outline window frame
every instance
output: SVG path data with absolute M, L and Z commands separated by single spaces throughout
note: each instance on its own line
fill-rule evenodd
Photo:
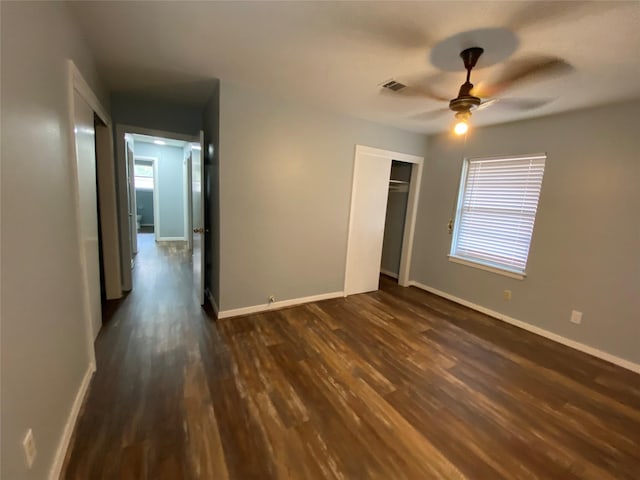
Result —
M 449 261 L 498 274 L 519 280 L 523 280 L 527 276 L 526 269 L 528 265 L 530 250 L 533 239 L 533 230 L 529 242 L 529 250 L 527 253 L 525 268 L 521 270 L 497 263 L 478 258 L 458 256 L 454 253 L 457 247 L 460 226 L 462 215 L 462 209 L 469 172 L 469 166 L 471 161 L 510 160 L 520 160 L 535 157 L 544 157 L 545 164 L 544 168 L 546 171 L 546 163 L 548 156 L 546 152 L 540 153 L 478 157 L 465 157 L 463 161 L 458 192 L 456 199 L 455 214 L 453 225 L 452 236 L 448 258 Z M 540 186 L 540 193 L 536 207 L 536 214 L 534 218 L 534 231 L 542 189 L 542 183 Z
M 134 173 L 133 177 L 134 183 L 134 188 L 139 190 L 148 191 L 154 191 L 156 188 L 156 176 L 157 178 L 156 160 L 155 158 L 147 157 L 134 157 Z M 151 167 L 152 173 L 150 176 L 142 175 L 135 175 L 135 168 L 137 165 L 142 166 L 147 166 Z M 145 182 L 141 182 L 137 179 L 151 179 L 152 186 L 150 187 L 143 184 Z

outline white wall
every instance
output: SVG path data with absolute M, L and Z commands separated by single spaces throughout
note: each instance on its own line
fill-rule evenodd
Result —
M 185 229 L 185 185 L 183 148 L 166 145 L 158 145 L 146 142 L 135 141 L 134 142 L 134 156 L 151 157 L 157 158 L 155 186 L 158 189 L 156 211 L 154 211 L 156 228 L 159 222 L 158 239 L 168 238 L 175 239 L 187 239 Z
M 67 59 L 72 58 L 85 78 L 96 90 L 97 76 L 83 38 L 77 30 L 64 3 L 1 2 L 1 60 L 2 64 L 1 105 L 1 156 L 2 160 L 1 197 L 2 220 L 1 237 L 2 332 L 1 341 L 1 411 L 2 464 L 0 477 L 9 480 L 43 479 L 47 477 L 75 398 L 89 365 L 90 357 L 81 297 L 81 279 L 71 173 L 73 163 L 69 119 Z M 28 428 L 33 428 L 39 454 L 31 471 L 26 469 L 21 442 Z
M 640 225 L 637 217 L 640 206 L 640 138 L 637 119 L 640 101 L 473 130 L 466 144 L 445 135 L 430 138 L 424 173 L 413 257 L 412 279 L 455 296 L 636 363 L 640 363 Z M 447 223 L 454 209 L 463 157 L 533 153 L 547 152 L 548 156 L 525 280 L 520 281 L 447 261 L 451 238 L 447 231 Z M 582 325 L 576 325 L 569 322 L 572 308 L 584 312 Z M 504 288 L 512 290 L 513 298 L 508 302 L 501 299 Z
M 349 207 L 355 146 L 359 144 L 423 156 L 426 148 L 426 136 L 399 130 L 321 110 L 317 107 L 267 95 L 222 81 L 220 92 L 220 309 L 225 310 L 267 303 L 268 296 L 274 294 L 278 301 L 343 290 Z

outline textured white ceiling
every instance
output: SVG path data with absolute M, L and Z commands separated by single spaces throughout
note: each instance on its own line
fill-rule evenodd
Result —
M 218 78 L 301 100 L 336 111 L 414 131 L 433 132 L 449 127 L 452 114 L 426 121 L 411 117 L 447 105 L 433 101 L 380 94 L 379 84 L 392 78 L 405 82 L 428 81 L 430 88 L 451 99 L 465 78 L 461 61 L 459 72 L 441 71 L 430 62 L 432 48 L 451 37 L 470 30 L 498 27 L 513 31 L 519 44 L 509 59 L 518 59 L 534 54 L 560 57 L 576 68 L 570 75 L 522 85 L 505 93 L 504 97 L 554 99 L 547 106 L 525 112 L 512 112 L 494 106 L 475 113 L 473 120 L 477 125 L 497 123 L 640 97 L 640 2 L 206 2 L 70 2 L 96 57 L 101 72 L 109 89 L 143 91 L 195 103 L 202 102 L 208 94 L 210 78 Z M 504 64 L 500 63 L 474 71 L 473 82 L 494 79 Z

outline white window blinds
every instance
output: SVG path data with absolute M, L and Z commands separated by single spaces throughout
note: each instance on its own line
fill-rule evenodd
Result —
M 463 170 L 451 251 L 452 256 L 461 259 L 524 274 L 534 225 L 545 165 L 546 155 L 533 155 L 497 158 L 479 158 L 466 160 Z

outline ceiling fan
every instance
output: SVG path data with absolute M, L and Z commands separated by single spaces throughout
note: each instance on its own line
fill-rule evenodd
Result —
M 457 121 L 453 131 L 460 136 L 468 131 L 468 122 L 472 113 L 496 104 L 508 108 L 516 110 L 528 110 L 541 107 L 553 99 L 518 99 L 514 98 L 506 99 L 495 97 L 518 83 L 546 77 L 567 73 L 573 69 L 568 63 L 561 59 L 554 57 L 531 57 L 510 62 L 505 67 L 500 78 L 491 85 L 483 84 L 476 87 L 471 82 L 471 73 L 485 49 L 476 46 L 462 50 L 460 54 L 466 71 L 466 80 L 460 87 L 457 97 L 449 99 L 435 93 L 426 85 L 418 85 L 408 86 L 393 80 L 381 85 L 385 89 L 406 96 L 415 96 L 448 102 L 448 107 L 423 113 L 413 117 L 425 120 L 429 119 L 449 111 L 454 111 Z

